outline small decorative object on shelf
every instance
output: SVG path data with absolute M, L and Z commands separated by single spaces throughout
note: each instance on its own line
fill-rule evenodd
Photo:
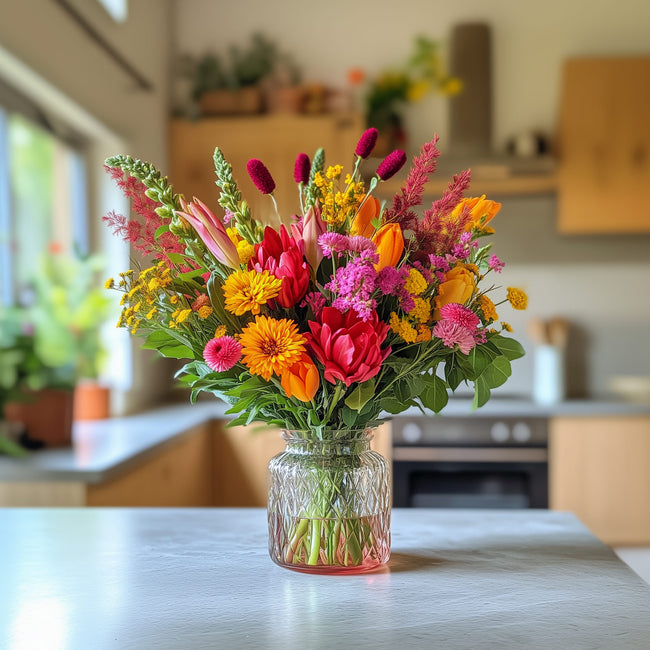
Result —
M 385 209 L 372 194 L 379 184 L 394 176 L 406 162 L 405 152 L 396 149 L 385 158 L 366 187 L 359 170 L 376 145 L 377 129 L 369 128 L 356 145 L 354 169 L 346 175 L 340 165 L 325 167 L 323 150 L 297 156 L 294 171 L 302 213 L 289 226 L 263 227 L 242 199 L 230 167 L 218 147 L 213 155 L 224 219 L 197 198 L 187 203 L 152 166 L 124 155 L 108 159 L 107 168 L 132 199 L 139 221 L 113 214 L 107 217 L 108 224 L 156 262 L 142 271 L 129 270 L 107 283 L 124 292 L 118 325 L 146 338 L 145 346 L 166 356 L 189 359 L 177 376 L 191 391 L 191 399 L 206 390 L 230 403 L 234 426 L 260 422 L 282 427 L 288 448 L 270 462 L 271 481 L 268 508 L 270 554 L 276 563 L 303 571 L 330 573 L 367 571 L 380 566 L 390 558 L 390 483 L 386 460 L 368 447 L 373 430 L 390 415 L 418 406 L 438 413 L 461 382 L 475 385 L 474 407 L 482 406 L 511 373 L 511 361 L 524 353 L 518 342 L 504 335 L 511 327 L 498 319 L 497 306 L 508 301 L 515 309 L 526 308 L 526 293 L 510 286 L 504 299 L 495 303 L 489 296 L 495 286 L 485 277 L 500 273 L 503 263 L 482 239 L 493 232 L 490 223 L 500 206 L 484 197 L 462 198 L 470 182 L 469 171 L 456 175 L 445 192 L 419 219 L 414 211 L 438 159 L 437 136 L 415 156 L 404 186 Z M 257 189 L 275 204 L 273 175 L 261 160 L 251 158 L 246 169 Z

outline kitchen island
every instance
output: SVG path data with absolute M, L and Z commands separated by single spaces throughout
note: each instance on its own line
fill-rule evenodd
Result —
M 264 509 L 0 509 L 0 555 L 3 564 L 0 585 L 0 648 L 124 649 L 261 648 L 572 648 L 650 648 L 650 588 L 569 513 L 544 511 L 393 510 L 393 555 L 388 566 L 376 572 L 350 576 L 319 576 L 290 571 L 274 566 L 267 553 L 266 518 Z

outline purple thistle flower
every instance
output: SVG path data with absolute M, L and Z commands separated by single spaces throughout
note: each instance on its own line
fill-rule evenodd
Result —
M 386 157 L 379 166 L 376 172 L 377 176 L 384 182 L 393 176 L 403 167 L 406 162 L 406 153 L 401 150 L 395 150 L 386 156 Z
M 271 194 L 274 190 L 276 186 L 274 181 L 267 167 L 259 159 L 250 159 L 247 164 L 247 171 L 252 181 L 258 190 L 263 194 Z
M 358 142 L 354 153 L 361 158 L 365 159 L 370 155 L 376 144 L 378 136 L 378 130 L 372 126 L 364 132 Z
M 305 184 L 308 183 L 311 167 L 310 158 L 304 153 L 299 153 L 296 159 L 294 169 L 294 179 L 296 183 L 301 183 Z

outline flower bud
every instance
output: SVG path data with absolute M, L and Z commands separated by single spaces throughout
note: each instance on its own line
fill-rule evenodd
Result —
M 296 183 L 301 183 L 305 184 L 308 183 L 311 166 L 309 158 L 306 154 L 300 153 L 296 159 L 294 169 L 294 179 Z
M 267 167 L 259 159 L 250 159 L 247 164 L 247 170 L 252 181 L 258 190 L 263 194 L 271 194 L 274 190 L 276 186 L 274 181 Z
M 381 227 L 372 239 L 376 246 L 379 257 L 378 263 L 374 265 L 377 272 L 388 266 L 395 267 L 399 261 L 404 249 L 404 241 L 400 225 L 396 223 L 388 223 Z
M 396 174 L 404 165 L 406 161 L 406 155 L 404 151 L 400 150 L 394 150 L 385 158 L 379 166 L 376 172 L 377 176 L 384 182 Z
M 364 132 L 358 142 L 354 153 L 361 158 L 365 159 L 370 155 L 376 144 L 378 136 L 378 130 L 372 126 Z

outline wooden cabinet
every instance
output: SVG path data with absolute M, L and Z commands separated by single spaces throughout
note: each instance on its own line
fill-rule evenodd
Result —
M 275 455 L 284 450 L 285 445 L 278 428 L 254 426 L 227 428 L 223 423 L 217 423 L 219 429 L 215 432 L 214 453 L 215 482 L 214 487 L 214 505 L 221 506 L 246 507 L 250 506 L 265 507 L 267 502 L 267 468 L 269 460 Z M 390 460 L 392 443 L 389 423 L 378 428 L 378 431 L 370 446 Z
M 170 181 L 176 190 L 189 198 L 196 196 L 216 209 L 219 190 L 215 184 L 215 174 L 212 160 L 215 147 L 220 147 L 233 169 L 233 173 L 243 197 L 251 207 L 253 216 L 264 223 L 278 224 L 271 198 L 260 194 L 248 177 L 245 164 L 252 158 L 259 158 L 267 166 L 276 183 L 275 196 L 283 222 L 290 223 L 290 217 L 300 210 L 297 187 L 293 177 L 295 159 L 302 151 L 312 159 L 317 148 L 325 147 L 326 164 L 342 164 L 350 173 L 356 144 L 363 130 L 363 117 L 355 114 L 291 115 L 285 113 L 249 117 L 211 118 L 193 122 L 179 119 L 171 121 L 169 136 Z
M 650 205 L 645 198 L 650 184 L 650 120 L 647 115 L 650 104 L 650 57 L 636 58 L 621 58 L 603 59 L 575 59 L 567 62 L 564 70 L 558 139 L 560 161 L 558 185 L 559 193 L 559 230 L 564 233 L 650 233 Z
M 626 417 L 560 417 L 552 420 L 549 446 L 550 456 L 549 461 L 550 505 L 551 509 L 571 511 L 604 542 L 611 545 L 650 545 L 650 416 L 630 416 Z

